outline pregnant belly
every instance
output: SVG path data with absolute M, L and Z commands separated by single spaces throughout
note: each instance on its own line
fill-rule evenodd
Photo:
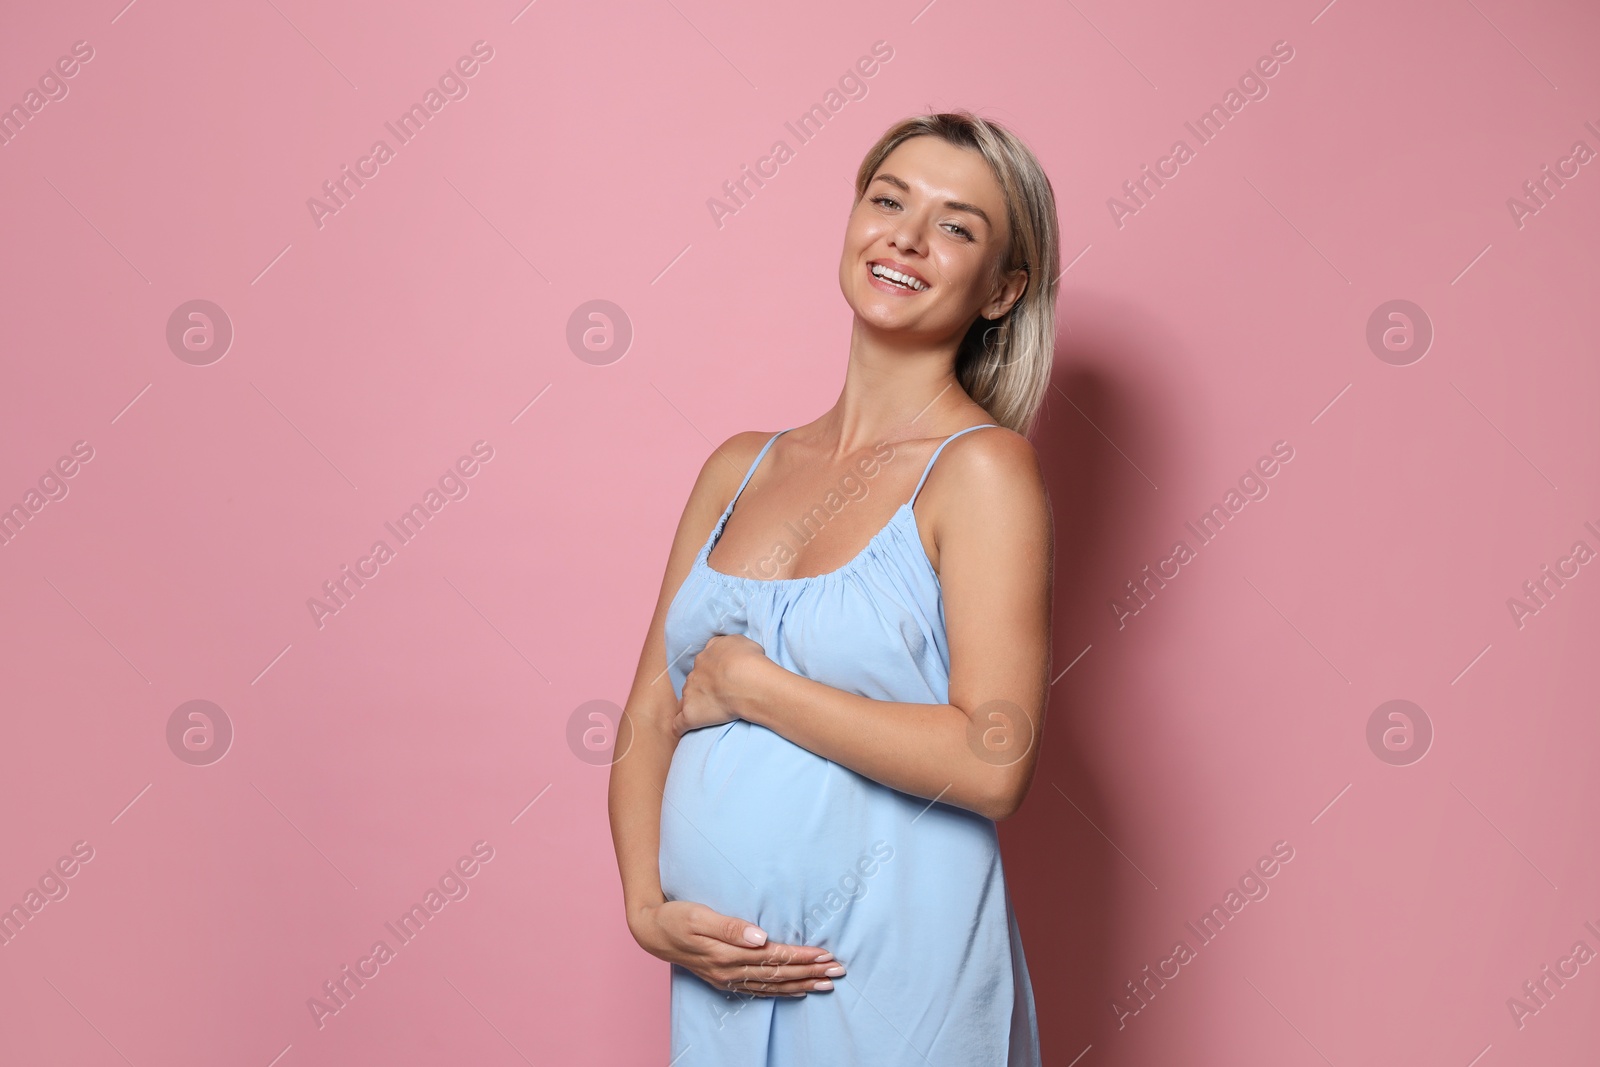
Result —
M 758 923 L 777 941 L 820 944 L 819 934 L 837 935 L 887 866 L 893 866 L 895 826 L 904 822 L 912 799 L 824 759 L 759 726 L 740 720 L 687 733 L 678 743 L 665 784 L 661 821 L 660 872 L 666 898 L 701 902 L 719 912 Z M 916 800 L 911 815 L 926 802 Z

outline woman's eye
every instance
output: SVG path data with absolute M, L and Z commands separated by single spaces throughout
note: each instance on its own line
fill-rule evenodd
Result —
M 963 226 L 952 222 L 945 224 L 951 227 L 953 233 L 958 234 L 968 241 L 975 240 L 973 234 Z M 885 195 L 880 195 L 872 198 L 870 202 L 876 205 L 882 205 L 886 204 L 895 207 L 901 206 L 892 197 Z

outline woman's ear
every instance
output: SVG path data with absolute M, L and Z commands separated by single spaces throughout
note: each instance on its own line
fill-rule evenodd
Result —
M 1008 274 L 995 302 L 988 309 L 995 313 L 989 316 L 995 318 L 1005 318 L 1022 298 L 1022 294 L 1027 293 L 1027 284 L 1030 280 L 1028 267 L 1019 267 Z
M 1030 278 L 1030 273 L 1027 267 L 1021 267 L 1009 272 L 994 301 L 984 310 L 983 317 L 993 320 L 1003 318 L 1023 296 Z

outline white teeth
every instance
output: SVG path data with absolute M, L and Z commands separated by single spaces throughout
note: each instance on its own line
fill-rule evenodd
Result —
M 874 263 L 869 270 L 876 276 L 890 280 L 903 286 L 918 291 L 927 288 L 926 284 L 901 273 Z

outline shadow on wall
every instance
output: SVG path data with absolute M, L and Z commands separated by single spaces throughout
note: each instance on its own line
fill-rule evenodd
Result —
M 1085 740 L 1096 709 L 1113 702 L 1118 683 L 1096 671 L 1106 652 L 1097 646 L 1063 674 L 1085 647 L 1106 638 L 1104 592 L 1093 576 L 1106 573 L 1108 550 L 1142 520 L 1138 489 L 1129 492 L 1130 478 L 1143 481 L 1099 431 L 1124 447 L 1139 441 L 1139 460 L 1154 460 L 1163 435 L 1146 425 L 1143 413 L 1129 409 L 1114 383 L 1096 368 L 1118 365 L 1107 353 L 1079 351 L 1071 342 L 1062 342 L 1057 353 L 1070 352 L 1074 370 L 1056 372 L 1033 440 L 1046 472 L 1055 520 L 1054 655 L 1044 742 L 1028 799 L 1014 817 L 1000 824 L 1003 858 L 1033 983 L 1044 1063 L 1068 1064 L 1092 1043 L 1100 1065 L 1114 1048 L 1115 1018 L 1107 1007 L 1121 980 L 1111 972 L 1112 949 L 1130 919 L 1112 893 L 1125 874 L 1113 867 L 1126 862 L 1099 832 L 1119 841 L 1118 815 L 1108 803 L 1101 769 L 1084 755 L 1096 747 Z

